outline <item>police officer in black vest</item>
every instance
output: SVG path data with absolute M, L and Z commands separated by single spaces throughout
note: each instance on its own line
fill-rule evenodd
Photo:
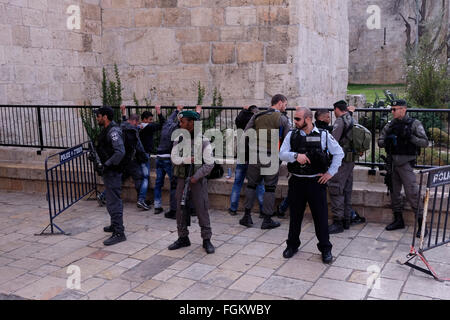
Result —
M 407 115 L 407 101 L 401 99 L 393 101 L 391 109 L 394 119 L 383 128 L 378 141 L 379 148 L 385 148 L 387 153 L 392 159 L 392 187 L 391 200 L 394 218 L 394 221 L 386 227 L 386 231 L 391 231 L 405 228 L 402 213 L 403 207 L 401 191 L 403 185 L 406 197 L 409 202 L 414 212 L 417 212 L 417 204 L 422 205 L 419 202 L 418 186 L 413 169 L 416 159 L 421 147 L 424 148 L 428 146 L 428 139 L 423 126 L 419 120 L 412 118 Z M 420 207 L 418 219 L 419 228 L 416 236 L 420 237 L 422 221 L 422 208 Z M 428 232 L 425 228 L 425 237 Z
M 123 223 L 123 206 L 121 196 L 121 184 L 122 172 L 121 163 L 125 155 L 125 149 L 122 136 L 122 132 L 119 126 L 113 120 L 113 112 L 112 108 L 106 107 L 101 107 L 96 112 L 96 119 L 98 124 L 103 127 L 98 137 L 96 150 L 104 167 L 103 178 L 106 190 L 106 206 L 111 218 L 111 225 L 104 228 L 104 232 L 112 232 L 112 236 L 103 242 L 107 247 L 126 240 Z
M 328 212 L 326 184 L 338 170 L 344 156 L 344 152 L 332 135 L 325 130 L 319 130 L 313 123 L 313 115 L 311 110 L 305 107 L 297 107 L 294 119 L 295 129 L 286 136 L 280 151 L 280 159 L 288 163 L 288 169 L 292 176 L 289 180 L 288 194 L 290 213 L 289 233 L 287 243 L 287 247 L 283 253 L 283 257 L 290 258 L 297 252 L 300 245 L 300 231 L 306 205 L 308 203 L 313 217 L 316 235 L 319 241 L 318 248 L 322 255 L 323 263 L 332 263 L 332 245 L 329 240 L 328 223 Z M 328 153 L 333 156 L 330 166 Z

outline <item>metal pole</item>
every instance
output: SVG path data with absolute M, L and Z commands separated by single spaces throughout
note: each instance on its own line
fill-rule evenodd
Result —
M 429 198 L 430 192 L 430 190 L 427 186 L 426 191 L 424 202 L 423 222 L 422 222 L 420 238 L 419 252 L 422 252 L 423 250 L 423 245 L 425 232 L 426 224 L 428 209 Z
M 43 136 L 42 124 L 41 113 L 41 108 L 39 107 L 37 107 L 37 113 L 38 123 L 39 135 L 40 149 L 41 150 L 37 151 L 38 156 L 39 154 L 40 156 L 43 150 L 44 145 Z
M 371 170 L 369 170 L 369 175 L 376 175 L 375 164 L 375 144 L 376 138 L 375 140 L 376 130 L 376 115 L 374 110 L 372 113 L 372 129 L 371 127 L 372 137 L 371 156 Z

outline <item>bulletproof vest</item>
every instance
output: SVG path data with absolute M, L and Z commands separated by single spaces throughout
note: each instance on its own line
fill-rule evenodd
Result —
M 185 179 L 189 176 L 190 164 L 185 164 L 175 165 L 174 163 L 173 168 L 173 175 L 176 177 Z M 191 177 L 192 176 L 203 166 L 200 164 L 194 164 L 193 169 L 191 173 Z M 181 143 L 183 139 L 182 135 L 179 139 L 178 143 Z M 181 152 L 183 151 L 181 149 L 180 151 L 180 157 L 182 156 Z M 191 148 L 192 156 L 194 155 L 194 154 L 192 149 Z
M 409 118 L 401 120 L 393 120 L 391 127 L 392 132 L 397 138 L 397 144 L 391 148 L 391 155 L 409 155 L 416 156 L 420 150 L 417 146 L 412 143 L 407 139 L 401 138 L 402 133 L 409 127 L 409 130 L 411 130 L 412 125 L 415 120 L 414 118 Z
M 317 120 L 315 122 L 315 126 L 320 129 L 326 130 L 330 132 L 331 133 L 333 129 L 334 128 L 327 123 L 323 121 Z
M 138 142 L 138 133 L 136 129 L 122 127 L 123 138 L 125 151 L 125 155 L 122 161 L 125 165 L 135 158 L 136 151 L 136 147 Z
M 291 134 L 291 138 L 290 142 L 291 146 L 291 152 L 295 152 L 301 154 L 305 154 L 310 159 L 311 163 L 302 165 L 298 162 L 290 163 L 287 165 L 289 173 L 300 175 L 315 175 L 320 173 L 324 173 L 328 170 L 329 164 L 329 159 L 326 151 L 322 151 L 321 139 L 322 129 L 318 132 L 313 132 L 306 136 L 301 135 L 300 130 L 296 129 Z
M 261 145 L 260 138 L 260 130 L 266 130 L 267 136 L 266 148 L 269 150 L 271 149 L 271 129 L 275 129 L 279 130 L 280 126 L 280 122 L 281 112 L 277 112 L 272 109 L 262 112 L 256 115 L 255 120 L 255 129 L 257 133 L 258 149 Z M 279 141 L 279 131 L 276 137 L 276 141 Z
M 108 135 L 112 128 L 118 127 L 118 126 L 115 122 L 111 122 L 109 126 L 101 131 L 97 139 L 97 152 L 101 161 L 103 164 L 110 158 L 111 158 L 114 153 L 114 150 L 112 146 L 111 142 L 108 141 Z M 118 169 L 118 167 L 115 167 L 111 169 Z

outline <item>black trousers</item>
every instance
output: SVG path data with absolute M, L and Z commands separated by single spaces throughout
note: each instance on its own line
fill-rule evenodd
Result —
M 124 233 L 123 216 L 123 205 L 121 197 L 121 189 L 122 183 L 121 179 L 123 174 L 118 172 L 112 171 L 105 171 L 103 176 L 103 180 L 105 185 L 106 203 L 106 207 L 109 214 L 111 218 L 111 224 L 113 228 L 115 233 Z
M 326 186 L 318 183 L 318 178 L 300 178 L 293 175 L 289 180 L 288 199 L 290 211 L 290 220 L 288 240 L 286 242 L 289 247 L 296 249 L 300 246 L 300 231 L 306 205 L 308 203 L 311 210 L 315 228 L 315 232 L 319 242 L 317 246 L 320 252 L 331 250 L 332 246 L 329 240 L 328 223 L 328 211 Z

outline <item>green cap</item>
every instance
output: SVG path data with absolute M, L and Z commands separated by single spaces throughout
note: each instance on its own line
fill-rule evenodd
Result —
M 179 119 L 186 118 L 194 120 L 200 120 L 200 116 L 197 112 L 189 110 L 187 110 L 179 113 L 178 117 Z
M 402 106 L 407 107 L 407 102 L 405 100 L 401 99 L 396 99 L 398 100 L 394 100 L 392 103 L 392 106 Z

